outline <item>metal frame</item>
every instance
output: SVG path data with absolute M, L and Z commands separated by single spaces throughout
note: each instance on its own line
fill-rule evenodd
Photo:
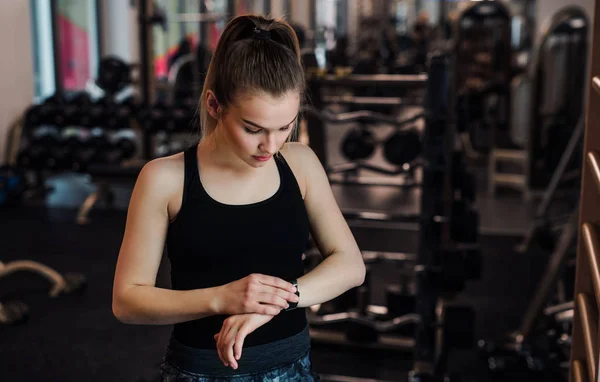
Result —
M 51 21 L 52 37 L 53 45 L 54 67 L 55 88 L 57 94 L 61 94 L 64 92 L 63 81 L 63 74 L 60 67 L 60 40 L 58 24 L 58 0 L 50 0 L 51 16 Z

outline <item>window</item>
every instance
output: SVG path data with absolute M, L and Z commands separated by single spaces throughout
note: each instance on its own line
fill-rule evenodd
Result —
M 50 1 L 46 0 L 30 0 L 32 35 L 32 51 L 34 74 L 34 99 L 36 102 L 46 98 L 53 94 L 56 88 L 55 77 L 55 73 L 53 55 L 52 27 Z

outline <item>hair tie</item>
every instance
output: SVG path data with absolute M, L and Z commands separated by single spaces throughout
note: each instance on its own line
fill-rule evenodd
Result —
M 262 28 L 255 27 L 253 31 L 253 38 L 259 40 L 269 40 L 271 39 L 271 35 L 270 31 L 261 29 Z

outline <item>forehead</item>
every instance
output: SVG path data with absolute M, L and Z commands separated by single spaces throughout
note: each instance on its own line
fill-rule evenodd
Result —
M 244 94 L 237 97 L 234 106 L 235 111 L 238 117 L 245 119 L 265 127 L 281 127 L 289 123 L 295 118 L 299 111 L 300 101 L 300 94 L 297 92 L 289 92 L 280 97 L 275 98 L 270 95 L 262 93 L 254 94 Z

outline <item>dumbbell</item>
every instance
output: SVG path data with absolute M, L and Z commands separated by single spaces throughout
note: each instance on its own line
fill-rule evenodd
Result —
M 127 85 L 131 83 L 131 67 L 122 60 L 116 57 L 104 57 L 99 63 L 98 75 L 96 80 L 96 84 L 107 93 L 114 94 L 123 89 Z
M 59 93 L 56 93 L 50 97 L 46 99 L 42 105 L 40 105 L 39 111 L 41 118 L 41 124 L 49 124 L 57 126 L 64 126 L 66 121 L 65 122 L 64 110 L 66 103 L 66 101 L 63 95 Z
M 69 138 L 71 142 L 70 145 L 76 145 L 71 151 L 71 167 L 74 171 L 81 172 L 86 172 L 89 167 L 92 163 L 100 163 L 105 161 L 105 156 L 110 146 L 109 138 L 103 128 L 94 128 L 89 130 L 81 130 L 78 132 L 72 131 Z
M 28 159 L 27 154 L 21 158 L 25 166 L 32 166 L 37 169 L 59 170 L 63 168 L 65 154 L 62 149 L 62 141 L 59 129 L 55 126 L 43 125 L 29 132 L 28 142 L 31 156 Z
M 124 160 L 131 159 L 137 152 L 136 138 L 135 131 L 128 129 L 122 130 L 115 133 L 110 137 L 110 147 L 105 151 L 103 156 L 104 162 L 112 164 L 117 164 Z
M 134 116 L 137 111 L 138 107 L 134 97 L 130 96 L 121 101 L 116 103 L 115 108 L 116 106 L 116 114 L 118 122 L 118 127 L 128 127 L 131 120 Z
M 365 128 L 363 125 L 361 127 L 350 130 L 343 139 L 341 149 L 344 156 L 348 159 L 352 161 L 365 159 L 371 156 L 374 152 L 377 142 L 373 133 Z
M 111 130 L 115 130 L 129 127 L 130 118 L 132 114 L 129 104 L 121 104 L 117 103 L 112 99 L 107 96 L 100 100 L 99 102 L 103 107 L 102 123 L 100 126 Z
M 82 126 L 86 125 L 87 120 L 89 115 L 89 110 L 92 104 L 92 101 L 88 93 L 84 92 L 77 92 L 64 106 L 64 110 L 63 114 L 65 119 L 65 125 Z
M 155 133 L 159 131 L 166 131 L 170 130 L 168 126 L 170 115 L 169 110 L 167 106 L 164 102 L 158 102 L 153 105 L 147 109 L 141 112 L 141 119 L 145 130 L 151 133 Z
M 19 152 L 17 156 L 17 163 L 20 168 L 28 169 L 32 170 L 39 171 L 43 170 L 48 157 L 48 150 L 42 146 L 36 144 L 32 144 L 27 147 Z
M 421 154 L 422 148 L 421 141 L 418 132 L 415 130 L 407 130 L 405 131 L 397 131 L 387 138 L 383 145 L 383 152 L 385 157 L 388 162 L 397 166 L 401 166 L 407 163 L 411 163 L 413 161 Z

